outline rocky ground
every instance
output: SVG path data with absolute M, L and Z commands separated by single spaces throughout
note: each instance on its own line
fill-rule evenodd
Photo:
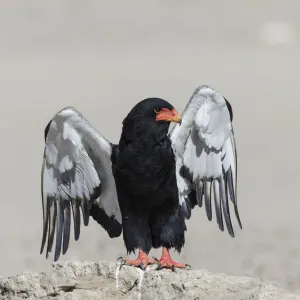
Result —
M 120 270 L 120 266 L 114 263 L 102 261 L 97 263 L 87 262 L 67 262 L 63 264 L 55 264 L 53 270 L 47 273 L 36 273 L 26 272 L 14 277 L 0 279 L 0 300 L 43 299 L 74 299 L 137 300 L 163 300 L 167 299 L 196 300 L 238 300 L 254 299 L 265 300 L 296 300 L 300 297 L 281 288 L 269 281 L 256 278 L 230 276 L 223 274 L 215 274 L 202 270 L 179 270 L 175 272 L 168 270 L 154 271 L 147 268 L 146 272 L 136 268 L 125 266 Z

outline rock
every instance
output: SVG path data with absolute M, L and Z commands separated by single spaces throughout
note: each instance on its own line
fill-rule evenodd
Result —
M 123 266 L 120 271 L 118 264 L 104 261 L 96 262 L 69 262 L 53 264 L 53 269 L 48 273 L 25 272 L 16 276 L 4 278 L 0 278 L 0 300 L 9 299 L 13 300 L 24 299 L 62 299 L 75 300 L 80 299 L 131 300 L 160 300 L 164 299 L 197 300 L 205 300 L 230 299 L 234 300 L 249 299 L 270 299 L 275 300 L 296 299 L 300 300 L 300 296 L 294 295 L 279 287 L 274 283 L 263 279 L 231 276 L 223 274 L 215 274 L 202 270 L 179 270 L 174 273 L 168 270 L 155 271 L 151 269 L 144 271 L 133 267 Z

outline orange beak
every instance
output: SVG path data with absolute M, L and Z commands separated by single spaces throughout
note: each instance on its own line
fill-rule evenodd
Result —
M 157 114 L 156 116 L 156 120 L 159 121 L 165 121 L 172 122 L 181 123 L 181 117 L 175 109 L 170 110 L 166 108 L 162 108 Z

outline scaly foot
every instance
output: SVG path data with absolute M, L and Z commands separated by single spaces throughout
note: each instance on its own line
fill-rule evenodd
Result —
M 170 269 L 175 272 L 175 268 L 177 268 L 184 269 L 188 267 L 191 268 L 189 265 L 181 263 L 176 262 L 173 260 L 172 260 L 168 249 L 167 248 L 163 248 L 163 250 L 162 255 L 160 259 L 157 263 L 158 265 L 157 270 L 159 270 L 165 268 Z
M 132 266 L 139 267 L 143 270 L 146 270 L 147 266 L 150 265 L 155 264 L 157 263 L 157 259 L 148 257 L 148 255 L 144 252 L 141 250 L 139 250 L 138 258 L 135 260 L 130 260 L 126 258 L 121 258 L 117 259 L 122 261 L 122 265 L 120 266 L 127 265 Z

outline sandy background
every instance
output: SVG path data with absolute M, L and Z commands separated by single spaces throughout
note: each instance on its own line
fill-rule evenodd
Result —
M 40 189 L 40 172 L 44 142 L 43 129 L 55 112 L 68 105 L 76 106 L 111 142 L 118 142 L 123 119 L 135 103 L 149 96 L 165 97 L 181 112 L 196 86 L 206 83 L 222 92 L 232 104 L 239 159 L 239 208 L 244 228 L 241 232 L 235 224 L 237 238 L 231 239 L 228 234 L 219 232 L 215 219 L 211 224 L 207 221 L 204 210 L 197 209 L 188 223 L 187 242 L 180 259 L 194 267 L 237 275 L 261 276 L 278 281 L 284 287 L 300 291 L 300 249 L 299 152 L 300 104 L 298 91 L 300 62 L 300 0 L 278 1 L 273 0 L 233 1 L 147 1 L 121 1 L 115 6 L 111 1 L 0 1 L 0 84 L 1 185 L 0 214 L 0 275 L 7 276 L 26 270 L 47 270 L 52 262 L 39 255 L 42 224 Z M 122 239 L 110 240 L 102 229 L 92 221 L 89 227 L 84 229 L 79 242 L 72 241 L 68 254 L 61 259 L 114 260 L 125 253 Z

